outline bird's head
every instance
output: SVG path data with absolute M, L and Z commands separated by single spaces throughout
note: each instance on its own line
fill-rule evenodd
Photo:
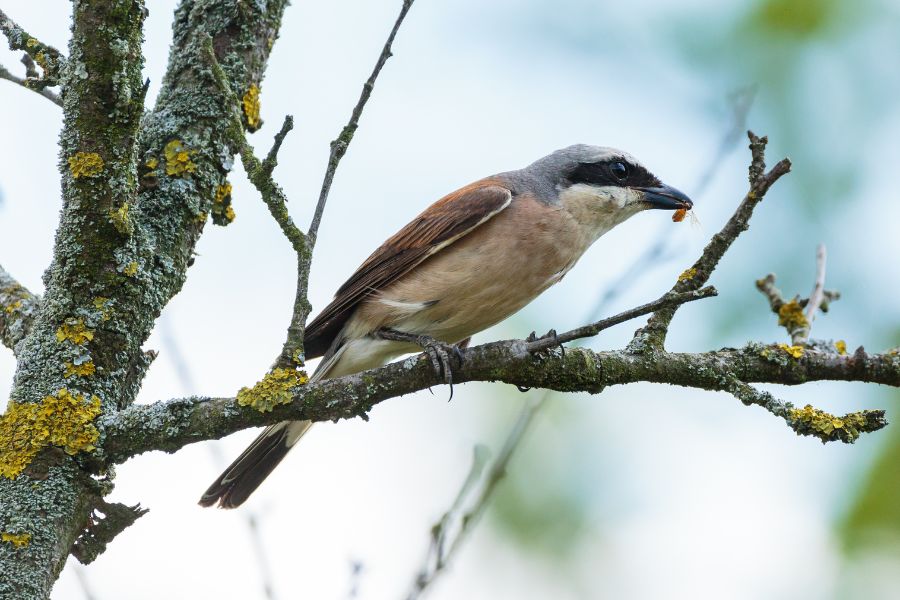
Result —
M 553 201 L 562 205 L 584 225 L 596 230 L 594 235 L 599 236 L 638 212 L 649 209 L 691 209 L 693 204 L 689 197 L 677 189 L 664 184 L 644 166 L 628 153 L 612 148 L 587 145 L 575 145 L 560 150 L 532 164 L 527 170 L 553 187 Z

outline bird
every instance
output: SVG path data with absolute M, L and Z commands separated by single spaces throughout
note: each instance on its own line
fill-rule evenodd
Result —
M 694 204 L 686 194 L 662 182 L 630 154 L 610 147 L 578 144 L 555 151 L 524 168 L 490 176 L 463 187 L 439 199 L 376 249 L 337 291 L 334 298 L 305 328 L 304 348 L 306 359 L 323 357 L 309 381 L 341 377 L 384 365 L 400 356 L 425 349 L 460 353 L 473 335 L 513 315 L 549 287 L 559 282 L 596 240 L 637 213 L 649 209 L 690 210 Z M 240 507 L 310 428 L 311 421 L 286 421 L 267 427 L 201 496 L 200 506 Z

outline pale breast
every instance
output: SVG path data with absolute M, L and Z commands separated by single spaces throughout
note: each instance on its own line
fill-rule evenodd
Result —
M 363 335 L 381 327 L 391 327 L 408 333 L 425 334 L 454 344 L 512 315 L 565 275 L 593 240 L 575 224 L 569 212 L 558 206 L 548 206 L 528 197 L 520 197 L 501 213 L 465 237 L 426 260 L 406 275 L 362 304 L 348 325 L 347 336 Z

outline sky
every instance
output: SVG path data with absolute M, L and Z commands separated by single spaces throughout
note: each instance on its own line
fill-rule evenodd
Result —
M 897 328 L 898 205 L 892 173 L 899 160 L 900 110 L 887 101 L 898 89 L 895 76 L 866 88 L 828 52 L 840 42 L 847 56 L 870 56 L 892 46 L 878 35 L 812 41 L 799 67 L 804 74 L 828 74 L 800 87 L 783 88 L 733 41 L 712 61 L 710 31 L 741 11 L 695 0 L 674 11 L 667 3 L 645 0 L 605 7 L 579 0 L 551 3 L 418 0 L 410 12 L 335 182 L 320 232 L 311 281 L 311 303 L 318 310 L 370 251 L 428 204 L 471 180 L 523 166 L 560 147 L 579 142 L 618 147 L 634 155 L 663 180 L 691 195 L 732 123 L 726 98 L 738 86 L 756 83 L 758 97 L 747 123 L 772 138 L 770 164 L 785 154 L 797 157 L 795 181 L 774 188 L 714 279 L 721 297 L 684 307 L 673 324 L 669 347 L 694 351 L 783 338 L 753 281 L 775 269 L 786 292 L 809 293 L 817 242 L 829 245 L 829 281 L 849 296 L 816 322 L 813 335 L 878 349 Z M 853 446 L 827 445 L 794 436 L 779 420 L 725 395 L 642 383 L 591 395 L 555 395 L 511 466 L 507 489 L 432 590 L 432 599 L 563 598 L 839 598 L 856 572 L 843 560 L 834 524 L 884 438 L 866 436 Z M 404 598 L 427 548 L 430 528 L 452 501 L 469 468 L 473 445 L 497 448 L 525 398 L 509 386 L 458 385 L 451 403 L 444 388 L 383 402 L 369 420 L 319 424 L 240 511 L 201 510 L 195 501 L 223 466 L 256 435 L 251 430 L 169 454 L 144 454 L 119 467 L 112 500 L 151 509 L 84 572 L 95 598 L 263 598 L 257 551 L 247 533 L 247 515 L 257 518 L 277 598 L 337 598 Z M 237 220 L 226 228 L 207 226 L 185 288 L 168 306 L 146 348 L 161 350 L 137 401 L 149 402 L 192 394 L 229 396 L 262 376 L 281 347 L 295 288 L 293 253 L 238 165 L 231 178 Z M 309 222 L 332 140 L 346 120 L 400 6 L 397 0 L 297 2 L 288 10 L 261 89 L 263 128 L 250 139 L 263 155 L 287 113 L 296 119 L 275 173 L 297 223 Z M 669 238 L 666 256 L 646 268 L 606 314 L 654 299 L 690 264 L 744 195 L 749 154 L 743 139 L 725 155 L 707 191 L 695 198 L 700 226 L 674 225 L 664 211 L 640 214 L 599 241 L 564 280 L 511 319 L 476 337 L 475 343 L 582 325 L 607 287 L 660 235 Z M 56 146 L 62 111 L 37 95 L 0 81 L 4 144 L 0 144 L 0 264 L 32 290 L 40 291 L 60 206 Z M 890 397 L 853 384 L 812 384 L 795 389 L 771 388 L 798 406 L 810 401 L 836 412 L 898 405 Z M 70 4 L 57 0 L 5 0 L 3 9 L 29 31 L 62 50 L 67 42 Z M 174 1 L 149 3 L 144 49 L 152 103 L 166 63 Z M 72 560 L 53 591 L 58 600 L 86 598 Z M 604 333 L 590 347 L 615 349 L 627 342 L 636 322 Z M 897 576 L 877 569 L 867 583 L 871 598 L 887 592 Z M 10 352 L 0 352 L 0 385 L 11 385 L 15 365 Z M 808 178 L 815 171 L 851 174 L 845 181 Z M 177 353 L 191 373 L 190 386 L 177 376 Z M 18 55 L 2 50 L 0 64 L 18 68 Z M 635 412 L 647 416 L 639 429 L 629 425 Z M 785 96 L 796 106 L 780 111 Z

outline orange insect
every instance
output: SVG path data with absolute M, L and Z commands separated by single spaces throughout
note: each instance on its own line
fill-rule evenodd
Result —
M 674 211 L 672 215 L 672 221 L 677 223 L 683 221 L 687 213 L 687 209 L 681 208 Z

